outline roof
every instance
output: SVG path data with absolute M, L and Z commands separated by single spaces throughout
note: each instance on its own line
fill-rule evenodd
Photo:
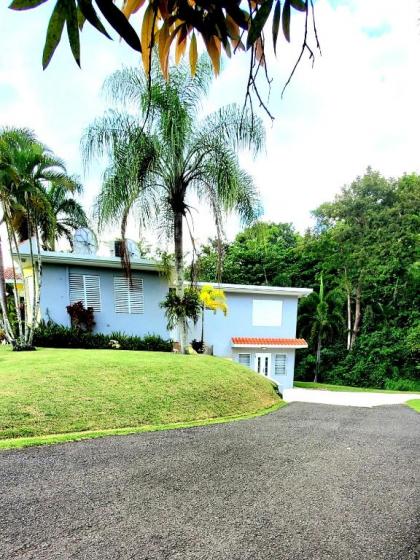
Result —
M 308 288 L 283 287 L 271 286 L 265 286 L 247 285 L 223 283 L 201 282 L 197 282 L 198 286 L 213 285 L 221 289 L 225 292 L 251 294 L 294 296 L 299 298 L 307 296 L 314 290 Z
M 41 250 L 41 257 L 42 263 L 61 264 L 76 266 L 96 267 L 105 268 L 121 268 L 121 261 L 120 257 L 92 255 L 68 252 L 48 251 Z M 161 266 L 156 261 L 145 259 L 130 259 L 130 265 L 133 270 L 144 270 L 157 271 L 161 270 Z M 20 251 L 21 257 L 30 257 L 30 253 L 21 249 Z
M 13 281 L 14 279 L 13 267 L 8 267 L 4 269 L 4 278 L 6 282 L 9 281 Z M 21 280 L 21 276 L 19 272 L 16 271 L 15 274 L 16 274 L 16 278 L 17 280 Z
M 307 342 L 301 338 L 287 338 L 243 337 L 232 337 L 231 342 L 233 347 L 262 347 L 285 348 L 307 348 L 308 346 Z

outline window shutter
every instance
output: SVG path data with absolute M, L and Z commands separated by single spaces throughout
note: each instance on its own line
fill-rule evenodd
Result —
M 95 275 L 84 275 L 85 295 L 86 307 L 92 307 L 95 312 L 101 312 L 100 282 L 100 277 Z
M 286 354 L 276 354 L 275 357 L 275 375 L 285 375 L 286 373 Z
M 132 278 L 131 281 L 127 278 L 122 276 L 114 276 L 114 292 L 115 312 L 119 313 L 140 314 L 144 313 L 144 301 L 143 280 L 139 278 Z
M 95 312 L 101 312 L 100 281 L 100 277 L 97 275 L 86 275 L 75 273 L 70 273 L 69 279 L 70 297 L 70 303 L 73 304 L 81 301 L 85 307 L 92 307 Z
M 250 367 L 251 363 L 251 355 L 249 354 L 239 354 L 238 357 L 239 364 L 244 365 L 248 367 Z

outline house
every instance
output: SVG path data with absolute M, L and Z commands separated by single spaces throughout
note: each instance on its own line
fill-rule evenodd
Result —
M 67 305 L 80 301 L 93 308 L 96 332 L 109 333 L 117 331 L 140 336 L 153 333 L 163 337 L 176 339 L 175 333 L 168 332 L 164 312 L 160 305 L 170 288 L 170 283 L 162 273 L 160 263 L 131 255 L 132 278 L 131 283 L 122 270 L 120 258 L 112 251 L 107 255 L 90 254 L 86 252 L 57 252 L 41 251 L 42 269 L 40 308 L 40 318 L 64 325 L 70 325 L 70 319 L 66 309 Z M 293 386 L 295 350 L 308 347 L 304 339 L 296 339 L 296 328 L 298 299 L 311 293 L 311 289 L 297 288 L 220 284 L 226 295 L 228 310 L 227 316 L 206 310 L 204 318 L 204 338 L 207 345 L 212 347 L 214 355 L 230 358 L 272 379 L 283 389 Z M 201 324 L 191 328 L 190 339 L 201 337 Z M 29 263 L 29 255 L 22 246 L 20 255 Z M 26 269 L 25 280 L 29 286 L 33 284 L 30 274 Z

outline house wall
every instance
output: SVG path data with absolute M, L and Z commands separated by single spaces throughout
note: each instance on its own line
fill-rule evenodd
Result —
M 293 387 L 295 356 L 295 349 L 267 349 L 265 350 L 253 348 L 247 348 L 232 348 L 232 357 L 234 361 L 239 361 L 239 354 L 250 354 L 251 358 L 251 368 L 255 370 L 256 353 L 264 353 L 271 354 L 271 369 L 268 376 L 278 384 L 281 394 L 284 389 Z M 276 375 L 274 371 L 274 362 L 276 354 L 286 354 L 286 374 Z
M 101 312 L 95 312 L 95 332 L 109 333 L 119 331 L 134 335 L 141 336 L 148 334 L 157 334 L 165 338 L 169 337 L 163 310 L 158 306 L 168 291 L 167 281 L 156 273 L 148 271 L 133 271 L 133 276 L 143 278 L 144 300 L 144 314 L 114 313 L 114 296 L 113 277 L 124 273 L 119 269 L 108 269 L 100 268 L 44 264 L 42 275 L 41 302 L 41 315 L 43 319 L 51 319 L 57 323 L 69 326 L 70 322 L 66 307 L 69 303 L 69 273 L 73 271 L 82 274 L 96 274 L 100 276 L 101 296 Z
M 205 310 L 204 329 L 204 339 L 207 344 L 213 346 L 213 354 L 220 356 L 232 356 L 231 337 L 247 337 L 294 338 L 296 334 L 297 308 L 298 297 L 286 296 L 231 293 L 225 293 L 228 306 L 228 312 L 226 317 L 220 311 L 215 314 L 210 310 Z M 282 319 L 281 326 L 276 327 L 270 326 L 265 327 L 253 325 L 253 299 L 282 301 Z M 201 320 L 195 327 L 191 329 L 192 334 L 190 338 L 201 339 Z

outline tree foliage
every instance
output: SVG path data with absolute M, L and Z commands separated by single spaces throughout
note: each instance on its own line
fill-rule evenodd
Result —
M 271 33 L 274 50 L 276 54 L 279 34 L 283 34 L 285 40 L 290 41 L 292 12 L 301 13 L 305 19 L 304 32 L 301 52 L 293 72 L 305 52 L 313 59 L 315 55 L 308 42 L 308 27 L 312 23 L 316 46 L 319 50 L 315 20 L 313 0 L 257 0 L 242 2 L 235 0 L 221 0 L 212 3 L 205 0 L 123 0 L 122 4 L 109 0 L 56 0 L 48 25 L 42 61 L 44 69 L 48 66 L 61 39 L 65 26 L 74 60 L 80 65 L 80 36 L 86 21 L 106 37 L 110 37 L 101 19 L 105 20 L 131 48 L 140 53 L 146 74 L 150 76 L 153 48 L 157 48 L 162 73 L 167 79 L 169 70 L 169 54 L 174 52 L 176 64 L 187 55 L 192 75 L 196 72 L 198 56 L 197 36 L 201 39 L 212 62 L 213 70 L 216 76 L 220 70 L 222 50 L 229 58 L 244 50 L 249 52 L 250 69 L 247 92 L 254 91 L 263 105 L 256 84 L 257 75 L 266 64 L 265 47 L 267 33 Z M 9 8 L 19 11 L 33 9 L 50 0 L 12 0 Z M 140 20 L 140 36 L 136 31 L 138 23 L 134 26 L 128 21 L 135 14 Z
M 333 202 L 322 204 L 314 213 L 316 223 L 313 229 L 300 236 L 289 224 L 257 224 L 239 234 L 232 243 L 224 243 L 223 269 L 220 275 L 222 281 L 248 284 L 291 285 L 314 288 L 314 295 L 301 301 L 297 334 L 308 337 L 309 351 L 298 352 L 297 375 L 312 380 L 319 362 L 319 372 L 324 381 L 375 387 L 401 388 L 414 387 L 419 381 L 420 333 L 420 260 L 419 256 L 420 208 L 420 176 L 413 174 L 387 180 L 378 172 L 368 169 L 365 174 L 341 190 Z M 202 248 L 197 264 L 201 278 L 218 279 L 216 244 L 214 240 Z M 324 325 L 319 355 L 317 360 L 317 350 L 321 325 Z

